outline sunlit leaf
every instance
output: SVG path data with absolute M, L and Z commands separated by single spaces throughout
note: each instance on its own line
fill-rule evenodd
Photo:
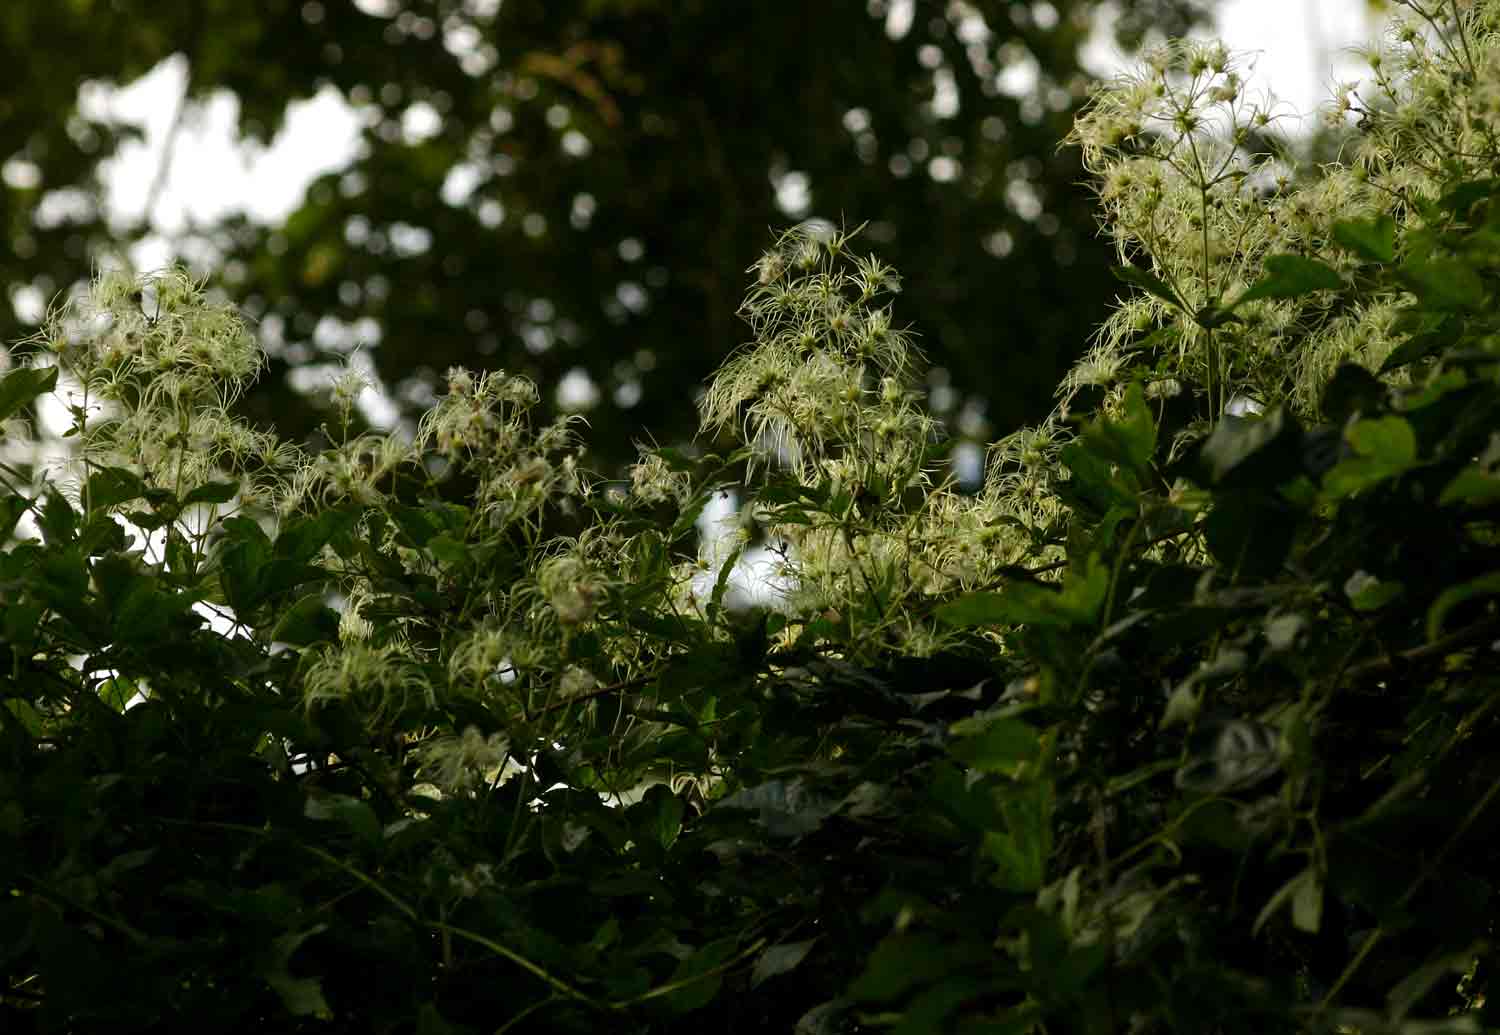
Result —
M 1335 499 L 1349 496 L 1403 474 L 1417 463 L 1417 443 L 1415 434 L 1407 419 L 1395 416 L 1359 421 L 1346 430 L 1345 438 L 1356 454 L 1341 461 L 1323 475 L 1324 493 Z

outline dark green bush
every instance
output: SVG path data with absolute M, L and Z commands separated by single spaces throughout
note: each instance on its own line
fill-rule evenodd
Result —
M 926 475 L 942 436 L 913 391 L 914 351 L 883 301 L 900 280 L 837 233 L 799 226 L 767 253 L 743 310 L 756 340 L 726 365 L 703 398 L 705 430 L 740 436 L 727 456 L 645 453 L 627 492 L 590 484 L 567 426 L 531 427 L 527 382 L 459 371 L 414 440 L 358 438 L 313 457 L 235 422 L 228 405 L 259 362 L 241 324 L 182 277 L 102 276 L 89 300 L 56 315 L 37 360 L 0 379 L 0 418 L 22 418 L 46 391 L 71 400 L 79 465 L 41 489 L 23 458 L 7 467 L 0 574 L 4 759 L 0 774 L 0 1003 L 7 1031 L 454 1031 L 1477 1032 L 1493 1028 L 1500 776 L 1497 733 L 1500 458 L 1500 180 L 1495 179 L 1496 4 L 1408 37 L 1388 107 L 1367 112 L 1356 164 L 1268 195 L 1235 147 L 1262 109 L 1242 109 L 1232 64 L 1216 47 L 1179 46 L 1101 94 L 1078 128 L 1140 296 L 1126 302 L 1069 382 L 1055 420 L 1002 442 L 984 490 L 964 496 Z M 695 554 L 694 522 L 735 471 L 749 468 L 747 523 L 724 549 Z M 732 571 L 756 535 L 783 557 L 781 594 L 734 608 Z M 347 407 L 360 385 L 344 378 L 332 390 Z

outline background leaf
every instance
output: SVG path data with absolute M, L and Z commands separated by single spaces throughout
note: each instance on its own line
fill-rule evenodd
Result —
M 770 946 L 760 956 L 753 969 L 750 982 L 752 988 L 758 987 L 768 979 L 795 969 L 806 957 L 820 938 L 815 938 L 794 942 L 782 943 Z

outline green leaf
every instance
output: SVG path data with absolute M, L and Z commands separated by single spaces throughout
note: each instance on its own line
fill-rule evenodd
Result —
M 738 936 L 730 936 L 705 945 L 681 961 L 668 983 L 669 986 L 680 986 L 665 996 L 666 1003 L 676 1013 L 687 1013 L 708 1005 L 717 995 L 722 982 L 722 973 L 717 970 L 731 958 L 738 948 Z
M 1040 751 L 1040 739 L 1035 729 L 1025 722 L 1015 719 L 995 719 L 984 722 L 978 733 L 953 742 L 949 748 L 950 754 L 971 767 L 984 772 L 998 772 L 1013 776 L 1022 764 L 1036 761 Z
M 45 723 L 39 711 L 28 701 L 15 698 L 8 698 L 3 703 L 17 718 L 31 735 L 39 738 L 45 734 Z
M 669 539 L 675 541 L 693 530 L 702 512 L 714 494 L 710 492 L 701 492 L 695 496 L 681 509 L 668 534 Z
M 1328 420 L 1341 425 L 1356 414 L 1372 415 L 1385 407 L 1389 393 L 1386 385 L 1362 366 L 1350 363 L 1340 365 L 1325 387 L 1322 395 L 1321 408 Z
M 660 457 L 671 470 L 682 472 L 694 472 L 702 461 L 690 456 L 679 449 L 671 447 L 656 447 L 649 452 Z
M 87 499 L 91 509 L 103 509 L 140 498 L 144 495 L 146 488 L 144 481 L 135 473 L 123 467 L 108 467 L 92 472 L 87 481 Z
M 1297 929 L 1314 935 L 1320 930 L 1324 891 L 1323 882 L 1310 870 L 1308 877 L 1301 882 L 1292 898 L 1292 914 L 1293 924 Z
M 230 502 L 238 492 L 239 486 L 237 482 L 225 481 L 211 481 L 193 488 L 180 502 L 183 507 L 195 504 L 220 504 Z
M 332 1020 L 333 1013 L 323 995 L 320 978 L 294 978 L 288 967 L 289 961 L 303 942 L 327 929 L 327 924 L 318 924 L 304 931 L 285 934 L 275 938 L 260 964 L 259 972 L 281 999 L 287 1010 L 295 1016 L 312 1016 L 322 1020 Z
M 1002 593 L 976 592 L 949 602 L 935 609 L 939 619 L 953 626 L 1014 625 L 1066 626 L 1093 624 L 1108 588 L 1108 571 L 1098 558 L 1091 558 L 1084 571 L 1071 570 L 1061 590 L 1044 583 L 1013 582 Z
M 1439 637 L 1448 614 L 1457 606 L 1475 598 L 1500 594 L 1500 572 L 1492 572 L 1448 589 L 1439 595 L 1429 609 L 1426 624 L 1427 639 L 1435 642 Z
M 305 595 L 284 612 L 278 621 L 272 634 L 273 641 L 303 646 L 337 639 L 340 620 L 338 614 L 325 605 L 323 594 L 319 592 Z
M 1414 307 L 1409 307 L 1400 311 L 1392 326 L 1392 333 L 1406 339 L 1386 357 L 1380 370 L 1384 373 L 1423 358 L 1446 348 L 1465 335 L 1467 318 L 1462 314 L 1435 311 Z
M 731 574 L 743 554 L 745 547 L 743 542 L 728 553 L 720 568 L 712 590 L 707 612 L 711 618 L 715 618 L 722 612 L 722 602 L 728 588 Z
M 55 486 L 48 486 L 45 502 L 37 521 L 47 543 L 53 545 L 70 542 L 74 537 L 77 525 L 77 516 L 72 506 Z
M 822 1002 L 809 1009 L 797 1020 L 794 1030 L 794 1035 L 839 1035 L 846 1030 L 844 1018 L 851 1004 L 849 1000 L 842 997 Z
M 1341 290 L 1345 283 L 1336 271 L 1322 262 L 1295 255 L 1283 254 L 1268 257 L 1265 262 L 1265 275 L 1228 307 L 1232 311 L 1248 302 L 1267 298 L 1278 299 L 1294 298 L 1322 290 Z
M 144 645 L 159 642 L 169 637 L 173 618 L 188 609 L 191 603 L 189 598 L 161 591 L 153 581 L 143 578 L 136 582 L 114 610 L 113 633 L 118 642 Z
M 264 567 L 257 572 L 256 588 L 262 599 L 311 583 L 328 579 L 328 573 L 319 567 L 285 558 L 275 558 L 265 562 Z
M 1414 335 L 1409 338 L 1391 352 L 1382 363 L 1380 373 L 1387 373 L 1406 365 L 1425 358 L 1439 351 L 1451 343 L 1452 337 L 1435 331 Z
M 718 643 L 693 652 L 677 656 L 664 665 L 654 682 L 654 691 L 661 703 L 668 703 L 715 685 L 730 682 L 737 673 L 738 660 L 737 653 L 729 643 Z M 681 635 L 676 629 L 671 632 Z
M 757 961 L 752 971 L 750 982 L 752 988 L 756 988 L 770 978 L 793 970 L 804 960 L 819 939 L 817 937 L 807 940 L 773 945 L 766 949 Z
M 1101 418 L 1089 424 L 1083 431 L 1082 438 L 1088 450 L 1103 459 L 1126 469 L 1135 475 L 1135 488 L 1144 487 L 1150 474 L 1150 464 L 1156 448 L 1157 434 L 1156 421 L 1146 400 L 1141 383 L 1137 380 L 1126 389 L 1121 414 L 1117 419 Z
M 1342 460 L 1324 474 L 1322 481 L 1324 491 L 1331 499 L 1342 499 L 1404 473 L 1417 464 L 1417 443 L 1415 433 L 1407 420 L 1396 415 L 1370 420 L 1361 420 L 1350 426 L 1345 433 L 1345 439 L 1357 454 Z
M 39 622 L 45 606 L 39 601 L 28 600 L 21 602 L 10 603 L 5 607 L 0 609 L 0 629 L 3 629 L 5 640 L 15 647 L 29 647 L 37 642 L 39 635 Z
M 948 1030 L 947 1021 L 965 1002 L 973 1000 L 985 990 L 983 985 L 976 977 L 961 974 L 947 977 L 915 996 L 907 1007 L 900 1021 L 891 1031 L 891 1035 L 927 1035 Z
M 219 560 L 221 586 L 228 601 L 237 611 L 247 615 L 261 600 L 260 584 L 265 565 L 269 562 L 272 552 L 271 542 L 257 522 L 247 517 L 234 516 L 222 521 L 221 526 L 226 533 L 226 543 L 221 548 Z
M 472 561 L 470 549 L 466 543 L 446 533 L 433 536 L 427 543 L 426 548 L 433 558 L 449 570 L 463 571 L 468 569 Z
M 98 695 L 101 701 L 118 713 L 123 713 L 129 700 L 136 694 L 138 687 L 130 680 L 120 677 L 114 677 L 101 681 L 98 688 Z
M 997 869 L 991 880 L 999 888 L 1020 892 L 1035 892 L 1045 883 L 1047 862 L 1052 846 L 1052 785 L 1044 780 L 1007 789 L 1001 797 L 1001 811 L 1005 821 L 1005 830 L 984 832 L 981 851 L 996 863 Z
M 670 848 L 680 834 L 685 810 L 682 800 L 665 785 L 657 784 L 649 788 L 640 802 L 630 808 L 631 813 L 643 813 L 646 832 L 652 840 L 663 848 Z
M 1300 471 L 1302 463 L 1298 447 L 1299 431 L 1295 422 L 1278 407 L 1259 417 L 1223 416 L 1198 451 L 1198 460 L 1211 483 L 1227 488 L 1273 488 L 1293 479 Z
M 177 578 L 187 581 L 191 581 L 198 569 L 198 556 L 192 540 L 188 536 L 175 534 L 167 537 L 165 545 L 167 568 Z
M 1484 282 L 1472 265 L 1462 260 L 1443 257 L 1415 256 L 1400 267 L 1401 280 L 1418 297 L 1420 304 L 1430 309 L 1445 310 L 1478 310 L 1484 307 L 1486 298 Z
M 849 987 L 848 994 L 856 1000 L 879 1002 L 893 1002 L 904 997 L 909 990 L 941 978 L 949 972 L 953 964 L 946 947 L 930 932 L 914 932 L 886 937 L 870 956 L 860 977 Z
M 1449 189 L 1439 200 L 1439 206 L 1462 217 L 1467 215 L 1470 208 L 1477 202 L 1493 196 L 1500 181 L 1492 178 L 1486 178 L 1461 182 Z
M 281 527 L 274 544 L 274 556 L 300 562 L 306 562 L 316 557 L 325 545 L 342 533 L 348 531 L 359 519 L 362 508 L 351 506 L 340 506 L 323 511 L 315 515 L 288 522 Z
M 439 516 L 433 509 L 405 505 L 393 504 L 388 507 L 388 514 L 408 541 L 402 544 L 409 547 L 420 548 L 426 545 L 429 539 L 441 529 Z
M 1266 922 L 1278 911 L 1287 905 L 1291 906 L 1293 923 L 1298 929 L 1315 934 L 1320 927 L 1323 896 L 1323 884 L 1312 867 L 1308 867 L 1286 882 L 1272 897 L 1261 910 L 1252 926 L 1252 935 L 1257 935 Z
M 1099 943 L 1072 948 L 1062 959 L 1049 968 L 1045 978 L 1048 998 L 1065 1000 L 1077 998 L 1087 988 L 1089 980 L 1097 974 L 1110 962 L 1113 952 L 1110 946 Z
M 1212 330 L 1230 323 L 1244 323 L 1243 319 L 1230 309 L 1215 305 L 1207 305 L 1200 308 L 1194 317 L 1195 322 L 1201 327 L 1207 330 Z
M 27 498 L 19 495 L 8 495 L 0 499 L 0 541 L 7 540 L 14 530 L 21 517 L 28 509 L 30 502 Z
M 1395 242 L 1396 222 L 1390 215 L 1382 214 L 1370 219 L 1337 221 L 1333 228 L 1334 239 L 1341 245 L 1371 261 L 1382 263 L 1394 262 L 1395 256 Z
M 1164 729 L 1174 725 L 1190 722 L 1196 717 L 1202 706 L 1201 696 L 1194 684 L 1190 682 L 1183 682 L 1175 687 L 1169 695 L 1163 715 L 1159 722 L 1159 726 Z
M 1465 466 L 1444 488 L 1437 499 L 1440 505 L 1486 506 L 1500 500 L 1500 475 L 1487 469 L 1485 464 L 1475 462 Z
M 443 1017 L 435 1004 L 429 1002 L 422 1005 L 417 1014 L 415 1035 L 470 1035 L 472 1029 L 465 1026 L 455 1025 Z
M 927 789 L 928 797 L 946 817 L 962 827 L 978 832 L 1004 829 L 1005 818 L 990 786 L 982 782 L 971 784 L 966 773 L 958 767 L 946 762 L 941 762 L 933 766 L 932 776 Z
M 11 840 L 18 840 L 23 836 L 25 828 L 25 816 L 19 803 L 12 801 L 0 806 L 0 838 Z
M 126 534 L 124 528 L 110 516 L 102 513 L 94 513 L 85 522 L 78 536 L 77 545 L 84 556 L 96 556 L 112 550 L 117 551 L 126 549 Z M 174 573 L 188 570 L 173 568 Z
M 1167 283 L 1152 273 L 1134 266 L 1117 266 L 1112 268 L 1112 272 L 1119 280 L 1142 289 L 1175 307 L 1184 311 L 1188 308 Z
M 331 821 L 342 825 L 367 845 L 380 845 L 383 836 L 381 824 L 372 808 L 363 800 L 342 794 L 319 793 L 310 795 L 305 802 L 303 813 L 306 818 L 318 821 Z
M 1092 516 L 1099 516 L 1118 506 L 1132 507 L 1136 501 L 1132 491 L 1138 491 L 1142 486 L 1138 484 L 1132 485 L 1117 476 L 1115 466 L 1108 457 L 1096 451 L 1100 440 L 1088 441 L 1080 439 L 1065 446 L 1060 453 L 1060 459 L 1069 471 L 1069 480 L 1056 485 L 1057 494 L 1063 502 Z
M 41 368 L 27 367 L 14 370 L 0 378 L 0 421 L 6 420 L 23 407 L 31 403 L 37 396 L 55 390 L 59 371 L 56 366 Z
M 1290 551 L 1298 526 L 1298 511 L 1269 495 L 1231 490 L 1220 494 L 1202 527 L 1207 544 L 1214 556 L 1229 573 L 1268 578 L 1279 573 Z
M 158 513 L 154 511 L 135 510 L 127 512 L 124 516 L 133 524 L 147 531 L 155 531 L 170 523 L 170 519 L 167 515 Z

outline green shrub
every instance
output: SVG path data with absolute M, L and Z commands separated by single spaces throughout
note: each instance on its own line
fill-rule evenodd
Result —
M 11 420 L 0 530 L 15 540 L 1 556 L 0 1003 L 7 1031 L 317 1031 L 1476 1032 L 1492 1028 L 1500 833 L 1496 647 L 1500 644 L 1500 341 L 1498 319 L 1500 3 L 1428 11 L 1372 62 L 1387 97 L 1360 107 L 1348 164 L 1304 181 L 1246 153 L 1270 126 L 1219 47 L 1176 45 L 1101 92 L 1076 128 L 1136 295 L 1124 301 L 1062 390 L 1054 419 L 1002 441 L 979 493 L 934 483 L 942 431 L 920 406 L 913 347 L 887 302 L 900 279 L 841 232 L 794 227 L 762 258 L 743 310 L 755 340 L 727 362 L 702 398 L 704 432 L 730 441 L 725 455 L 646 451 L 626 491 L 591 482 L 572 428 L 531 424 L 532 385 L 500 373 L 451 372 L 446 393 L 412 438 L 339 435 L 317 455 L 238 422 L 231 403 L 260 358 L 237 316 L 180 274 L 100 277 L 88 297 L 54 315 L 28 363 L 0 379 L 0 419 Z M 77 465 L 39 481 L 22 421 L 47 391 L 71 407 Z M 783 592 L 768 606 L 729 607 L 733 567 L 759 536 L 781 554 Z M 696 519 L 744 471 L 748 518 L 726 551 L 698 555 Z M 330 388 L 347 412 L 361 385 L 351 373 Z

